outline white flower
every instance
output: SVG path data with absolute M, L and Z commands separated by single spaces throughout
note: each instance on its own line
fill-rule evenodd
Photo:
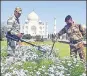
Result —
M 64 68 L 64 66 L 60 65 L 62 66 L 57 66 L 58 69 L 63 70 Z
M 65 73 L 63 72 L 65 71 L 61 71 L 61 74 Z
M 42 68 L 37 69 L 40 70 L 42 70 Z
M 12 76 L 11 73 L 6 73 L 5 76 Z
M 70 76 L 70 74 L 65 74 L 68 76 Z
M 86 74 L 84 73 L 81 75 L 79 76 L 86 76 Z
M 71 63 L 68 63 L 68 66 L 71 66 Z
M 21 69 L 20 72 L 20 76 L 26 76 L 26 75 L 23 69 Z
M 72 63 L 76 63 L 77 62 L 77 58 L 73 58 L 74 62 Z
M 76 64 L 76 66 L 79 66 L 79 64 Z
M 61 73 L 60 71 L 59 76 L 64 76 L 62 72 Z
M 46 73 L 45 71 L 45 75 L 48 75 L 47 71 Z
M 13 57 L 8 57 L 10 58 L 6 59 L 6 63 L 9 64 L 13 63 L 15 58 Z
M 28 71 L 29 70 L 25 70 L 26 74 Z
M 22 65 L 22 62 L 16 62 L 15 65 Z
M 38 75 L 42 74 L 38 71 L 35 73 Z
M 15 67 L 10 67 L 10 69 L 13 69 Z
M 49 74 L 49 76 L 56 76 L 53 74 Z
M 45 66 L 42 66 L 42 68 L 45 68 Z
M 56 71 L 55 75 L 58 76 L 60 72 L 58 71 Z
M 53 67 L 51 67 L 47 70 L 52 73 L 54 72 L 54 71 Z
M 30 74 L 33 74 L 33 72 L 30 72 Z

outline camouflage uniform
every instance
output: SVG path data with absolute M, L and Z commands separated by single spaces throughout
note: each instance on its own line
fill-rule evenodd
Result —
M 18 35 L 16 34 L 20 33 L 20 26 L 19 19 L 14 16 L 10 17 L 7 21 L 7 32 L 10 32 L 12 34 Z M 8 52 L 7 50 L 8 54 L 13 55 L 14 55 L 17 43 L 17 42 L 10 39 L 7 39 L 7 48 Z
M 84 50 L 83 52 L 84 46 L 82 40 L 84 35 L 86 34 L 86 30 L 84 30 L 82 26 L 79 24 L 73 24 L 72 26 L 66 25 L 65 26 L 62 30 L 58 33 L 59 37 L 63 34 L 66 33 L 70 42 L 70 53 L 71 57 L 73 54 L 77 59 L 77 52 L 78 52 L 81 59 L 84 59 L 85 57 Z

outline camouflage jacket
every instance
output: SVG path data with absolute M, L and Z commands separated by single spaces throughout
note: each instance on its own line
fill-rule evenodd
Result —
M 66 33 L 70 41 L 74 40 L 78 40 L 84 38 L 82 37 L 86 34 L 86 30 L 84 30 L 82 26 L 79 24 L 75 24 L 71 26 L 67 25 L 65 25 L 65 27 L 57 34 L 60 36 L 65 33 Z
M 20 32 L 20 28 L 19 19 L 18 19 L 14 16 L 10 17 L 7 21 L 7 31 L 10 31 L 12 33 L 10 34 L 15 34 L 15 35 L 19 33 Z

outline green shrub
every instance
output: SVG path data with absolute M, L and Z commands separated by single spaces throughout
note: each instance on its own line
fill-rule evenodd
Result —
M 41 41 L 41 36 L 40 35 L 36 35 L 35 37 L 36 41 Z
M 29 34 L 26 34 L 21 38 L 26 39 L 31 39 L 33 37 Z

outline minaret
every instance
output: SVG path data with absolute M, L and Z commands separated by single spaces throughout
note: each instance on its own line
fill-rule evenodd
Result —
M 56 34 L 56 18 L 54 18 L 54 30 L 53 34 Z
M 46 21 L 46 35 L 48 38 L 48 23 Z

